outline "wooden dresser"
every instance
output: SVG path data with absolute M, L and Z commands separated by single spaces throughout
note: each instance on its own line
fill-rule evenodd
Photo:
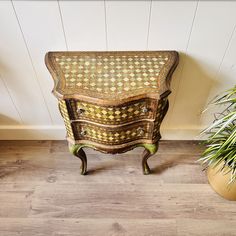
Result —
M 48 52 L 45 58 L 46 64 L 54 80 L 54 87 L 53 92 L 59 102 L 59 108 L 65 123 L 70 152 L 81 159 L 82 163 L 81 168 L 81 174 L 86 174 L 87 170 L 87 159 L 83 147 L 89 147 L 105 153 L 118 153 L 125 152 L 139 146 L 144 147 L 142 166 L 144 174 L 149 174 L 150 170 L 146 160 L 158 150 L 158 143 L 161 137 L 160 132 L 160 125 L 168 109 L 168 102 L 167 98 L 170 93 L 170 83 L 171 77 L 178 63 L 178 53 L 174 51 L 124 51 L 122 52 Z

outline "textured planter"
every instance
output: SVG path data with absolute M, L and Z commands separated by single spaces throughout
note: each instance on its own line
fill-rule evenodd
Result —
M 222 168 L 223 164 L 222 164 L 214 168 L 210 167 L 209 167 L 207 172 L 208 180 L 212 188 L 221 196 L 226 199 L 236 201 L 236 182 L 232 183 L 233 184 L 228 184 L 230 180 L 230 172 L 227 174 L 222 173 L 224 172 L 218 171 Z

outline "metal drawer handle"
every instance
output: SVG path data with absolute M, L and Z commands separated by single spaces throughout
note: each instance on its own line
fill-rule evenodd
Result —
M 81 115 L 85 112 L 85 109 L 82 108 L 78 108 L 77 111 L 78 114 Z
M 80 135 L 82 136 L 86 136 L 87 132 L 86 130 L 81 130 Z
M 137 130 L 138 132 L 139 137 L 140 136 L 144 135 L 145 132 L 143 128 L 139 127 Z
M 143 107 L 142 108 L 142 113 L 146 113 L 150 110 L 145 106 Z

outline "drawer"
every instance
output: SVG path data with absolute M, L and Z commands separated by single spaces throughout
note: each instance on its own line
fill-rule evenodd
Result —
M 152 139 L 153 122 L 150 122 L 146 121 L 144 122 L 138 122 L 131 125 L 127 125 L 116 127 L 114 127 L 100 126 L 85 122 L 72 122 L 72 125 L 76 140 L 88 140 L 103 144 L 114 145 L 126 143 L 134 140 L 141 139 Z
M 154 109 L 155 107 L 156 101 L 151 99 L 145 99 L 141 100 L 135 101 L 118 106 L 102 106 L 90 103 L 74 100 L 68 100 L 72 120 L 86 120 L 102 124 L 110 125 L 121 124 L 142 119 L 155 119 Z

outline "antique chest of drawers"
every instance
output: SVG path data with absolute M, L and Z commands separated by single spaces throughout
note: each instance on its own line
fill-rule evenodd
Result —
M 139 146 L 145 147 L 142 161 L 143 173 L 148 174 L 150 170 L 146 160 L 157 151 L 160 138 L 160 125 L 168 109 L 168 102 L 167 98 L 170 93 L 170 83 L 171 77 L 178 63 L 178 53 L 174 51 L 124 51 L 122 52 L 48 52 L 45 58 L 46 64 L 54 80 L 54 87 L 53 92 L 59 102 L 59 109 L 64 120 L 66 128 L 70 152 L 81 159 L 82 163 L 81 168 L 81 174 L 87 173 L 87 158 L 83 148 L 89 147 L 105 153 L 119 153 L 127 151 Z

